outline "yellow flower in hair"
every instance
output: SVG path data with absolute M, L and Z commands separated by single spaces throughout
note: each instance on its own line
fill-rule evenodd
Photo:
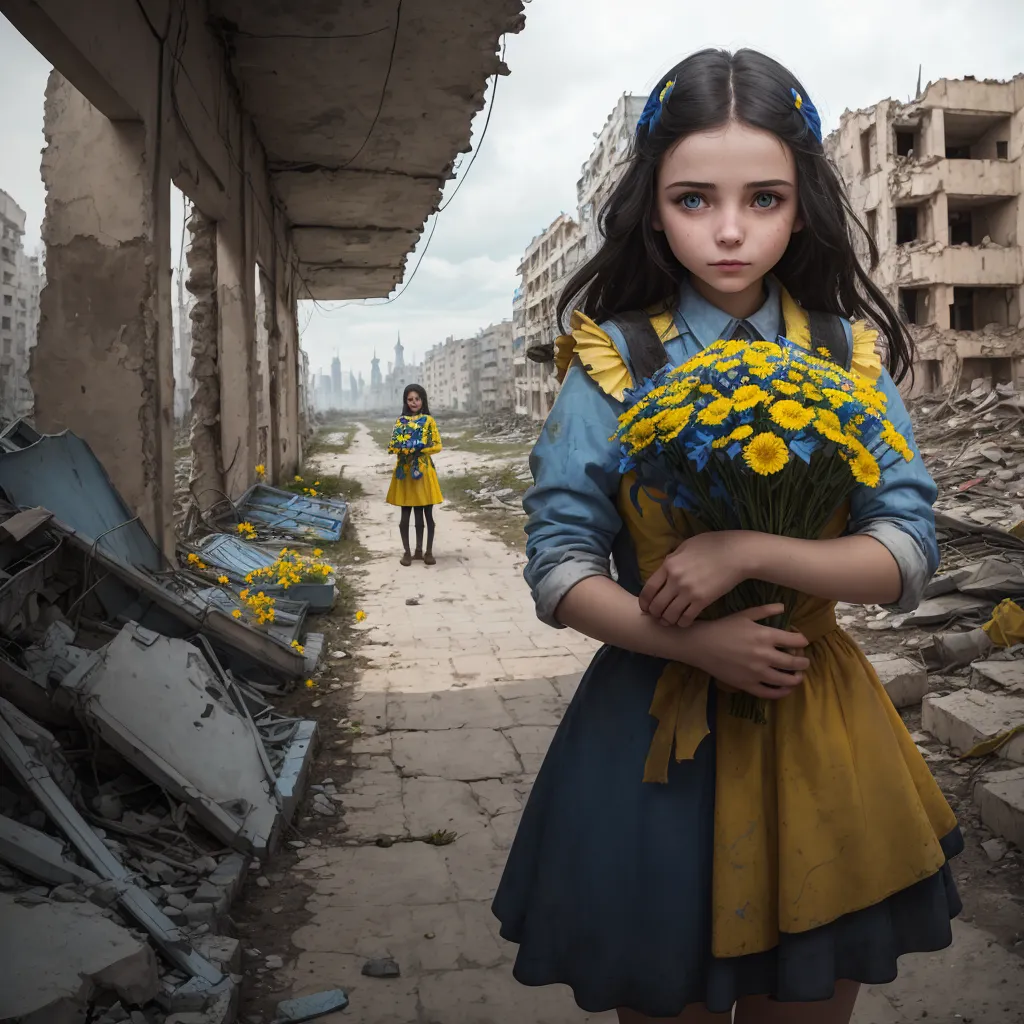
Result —
M 756 473 L 763 476 L 772 475 L 782 470 L 788 462 L 788 452 L 785 442 L 776 435 L 770 432 L 762 432 L 751 439 L 743 449 L 743 457 L 748 466 Z
M 674 80 L 669 80 L 659 94 L 659 103 L 664 102 L 665 97 L 671 90 L 674 86 Z

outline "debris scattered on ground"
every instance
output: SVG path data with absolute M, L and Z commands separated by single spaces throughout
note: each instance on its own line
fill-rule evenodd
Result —
M 349 1001 L 347 995 L 341 988 L 286 1000 L 277 1005 L 274 1024 L 299 1024 L 347 1008 Z
M 362 966 L 362 974 L 368 977 L 377 978 L 390 978 L 399 977 L 401 973 L 398 963 L 393 958 L 378 958 L 369 960 Z
M 0 1019 L 106 1024 L 137 1020 L 152 1024 L 229 1024 L 238 1002 L 240 950 L 228 912 L 249 871 L 279 843 L 302 798 L 315 748 L 316 723 L 283 715 L 271 704 L 311 674 L 323 651 L 323 635 L 306 631 L 310 601 L 280 598 L 270 622 L 247 621 L 238 592 L 182 550 L 182 566 L 172 565 L 122 499 L 88 446 L 73 434 L 39 435 L 26 425 L 0 439 L 0 833 Z M 307 504 L 267 511 L 268 522 L 306 524 L 310 516 L 333 536 L 344 522 L 344 505 Z M 247 514 L 262 511 L 268 489 L 247 493 Z

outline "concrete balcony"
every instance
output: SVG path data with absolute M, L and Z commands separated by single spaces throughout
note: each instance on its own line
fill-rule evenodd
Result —
M 923 199 L 942 191 L 948 196 L 974 199 L 993 198 L 1008 198 L 1017 194 L 1019 187 L 1019 169 L 1017 164 L 1002 160 L 980 160 L 941 159 L 934 162 L 921 164 L 912 163 L 894 173 L 896 200 Z
M 907 248 L 897 251 L 897 279 L 900 285 L 944 284 L 971 287 L 1018 287 L 1024 278 L 1019 249 L 957 246 L 935 250 Z

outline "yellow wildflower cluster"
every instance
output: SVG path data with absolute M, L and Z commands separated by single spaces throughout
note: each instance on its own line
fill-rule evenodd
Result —
M 325 583 L 333 571 L 329 564 L 319 559 L 323 552 L 317 548 L 312 558 L 304 556 L 296 550 L 285 547 L 281 549 L 278 558 L 269 566 L 250 572 L 244 579 L 250 586 L 262 580 L 280 586 L 285 589 L 300 583 Z
M 237 533 L 245 539 L 248 540 L 256 540 L 257 534 L 255 527 L 250 522 L 244 521 L 237 524 L 236 529 Z
M 239 596 L 251 618 L 260 626 L 271 624 L 275 621 L 275 599 L 261 590 L 254 594 L 248 588 L 240 591 Z
M 208 567 L 196 553 L 190 552 L 187 557 L 187 562 L 189 566 L 197 571 L 204 571 L 208 569 Z
M 259 463 L 254 468 L 257 478 L 262 481 L 266 476 L 266 468 L 265 464 Z

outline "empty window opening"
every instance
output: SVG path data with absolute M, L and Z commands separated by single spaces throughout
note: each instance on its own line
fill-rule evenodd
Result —
M 949 244 L 954 246 L 959 245 L 974 245 L 974 219 L 970 210 L 951 210 L 948 217 L 949 237 Z
M 917 133 L 915 129 L 895 129 L 896 156 L 901 157 L 911 157 L 920 152 L 917 140 Z
M 861 145 L 861 154 L 863 174 L 867 175 L 872 172 L 874 166 L 873 153 L 875 129 L 873 125 L 861 133 L 860 141 Z
M 997 357 L 968 357 L 963 360 L 961 375 L 961 386 L 970 387 L 978 380 L 984 380 L 992 386 L 1013 382 L 1013 360 L 1009 358 Z
M 996 140 L 996 158 L 1000 160 L 1008 160 L 1008 141 L 1004 140 Z
M 954 300 L 950 307 L 950 326 L 952 330 L 966 331 L 975 330 L 974 303 L 975 288 L 954 288 Z
M 962 144 L 954 145 L 947 144 L 946 149 L 946 159 L 971 159 L 971 146 Z
M 927 322 L 927 293 L 925 289 L 911 289 L 900 289 L 898 294 L 900 311 L 903 320 L 908 324 L 920 325 Z
M 942 374 L 941 361 L 937 359 L 925 359 L 919 360 L 914 369 L 914 393 L 935 393 L 942 390 Z
M 907 244 L 917 240 L 919 236 L 919 212 L 916 206 L 896 208 L 896 241 L 897 245 Z

